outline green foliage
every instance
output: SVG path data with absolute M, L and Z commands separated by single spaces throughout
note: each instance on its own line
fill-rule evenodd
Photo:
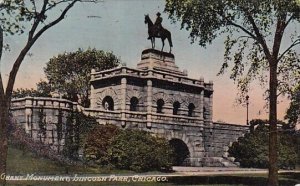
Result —
M 112 138 L 116 136 L 119 132 L 119 128 L 117 126 L 109 124 L 105 124 L 107 125 L 96 125 L 88 134 L 85 142 L 84 149 L 84 154 L 86 159 L 88 160 L 92 160 L 98 164 L 102 165 L 106 165 L 110 163 L 109 162 L 107 158 L 107 151 L 110 145 L 111 141 Z
M 28 14 L 30 13 L 24 13 L 29 10 L 26 8 L 25 3 L 24 1 L 16 0 L 6 0 L 2 2 L 1 3 L 0 10 L 1 14 L 1 18 L 0 20 L 1 24 L 1 28 L 5 34 L 6 35 L 22 34 L 24 31 L 24 27 L 23 22 L 25 21 L 29 21 L 32 19 L 32 15 Z
M 89 105 L 90 83 L 89 85 L 90 78 L 90 74 L 92 69 L 99 70 L 104 70 L 109 69 L 115 67 L 119 64 L 119 59 L 111 52 L 105 52 L 101 50 L 91 49 L 84 51 L 81 49 L 79 49 L 75 52 L 66 52 L 50 59 L 44 71 L 49 82 L 52 91 L 60 94 L 64 97 L 72 101 L 78 102 L 80 98 L 82 106 L 88 107 Z
M 48 84 L 48 83 L 44 81 L 39 81 L 41 82 L 37 83 L 37 90 L 30 88 L 32 89 L 22 88 L 18 88 L 18 89 L 13 91 L 12 96 L 12 98 L 21 98 L 29 96 L 32 97 L 51 97 L 51 88 Z
M 120 169 L 126 169 L 135 171 L 139 172 L 144 171 L 159 170 L 164 169 L 169 170 L 171 167 L 173 161 L 171 157 L 172 153 L 173 153 L 167 141 L 164 139 L 153 136 L 149 133 L 144 131 L 126 129 L 122 131 L 112 139 L 110 147 L 108 150 L 108 158 L 111 164 Z
M 113 166 L 119 169 L 133 170 L 139 172 L 157 170 L 168 170 L 171 168 L 173 161 L 173 152 L 167 140 L 163 138 L 159 138 L 151 135 L 150 133 L 144 131 L 125 129 L 127 130 L 121 130 L 114 125 L 107 124 L 105 125 L 98 125 L 93 128 L 87 136 L 85 146 L 84 152 L 86 160 L 91 160 L 96 163 L 102 166 Z
M 95 118 L 90 116 L 87 116 L 81 112 L 71 112 L 67 117 L 66 123 L 65 140 L 65 145 L 63 150 L 63 154 L 67 157 L 73 159 L 78 159 L 78 151 L 83 148 L 87 135 L 94 127 L 94 126 L 98 124 Z
M 290 93 L 293 88 L 299 83 L 300 77 L 300 61 L 299 56 L 300 36 L 297 32 L 300 20 L 300 5 L 299 0 L 281 1 L 283 0 L 262 0 L 258 1 L 240 0 L 215 0 L 211 1 L 201 0 L 166 0 L 166 5 L 165 10 L 174 21 L 181 20 L 181 28 L 185 28 L 190 31 L 190 37 L 193 42 L 199 39 L 199 45 L 204 47 L 208 44 L 211 44 L 213 40 L 223 33 L 226 37 L 225 43 L 224 61 L 219 74 L 223 74 L 228 68 L 232 68 L 230 78 L 236 82 L 239 93 L 238 102 L 244 102 L 250 88 L 250 83 L 254 80 L 258 80 L 262 87 L 269 85 L 265 95 L 269 101 L 270 135 L 269 150 L 269 179 L 268 185 L 278 185 L 277 138 L 277 99 L 278 93 Z
M 297 124 L 298 118 L 300 114 L 300 86 L 297 86 L 293 92 L 292 93 L 290 97 L 291 100 L 290 105 L 286 112 L 285 119 L 287 119 L 289 124 L 292 126 L 295 126 Z
M 254 131 L 250 133 L 245 134 L 245 136 L 238 139 L 238 141 L 233 143 L 229 150 L 230 156 L 236 157 L 236 161 L 240 162 L 241 166 L 243 167 L 268 168 L 268 149 L 269 127 L 265 125 L 261 122 Z M 278 141 L 279 153 L 279 168 L 286 169 L 295 168 L 297 160 L 297 155 L 296 148 L 297 144 L 295 144 L 295 138 L 289 133 L 284 132 L 280 132 Z
M 230 78 L 237 82 L 238 87 L 240 91 L 240 102 L 244 99 L 249 89 L 249 85 L 252 80 L 257 79 L 264 86 L 267 82 L 266 78 L 269 71 L 270 64 L 278 66 L 277 72 L 279 80 L 278 89 L 280 92 L 289 93 L 292 88 L 299 82 L 300 76 L 300 66 L 299 51 L 295 47 L 299 46 L 300 42 L 300 36 L 297 32 L 297 26 L 290 28 L 289 32 L 285 32 L 287 27 L 292 23 L 299 24 L 300 18 L 300 3 L 296 0 L 287 1 L 275 0 L 250 1 L 248 0 L 221 0 L 217 1 L 193 0 L 167 0 L 165 10 L 173 21 L 181 21 L 181 27 L 190 31 L 190 37 L 192 42 L 198 41 L 201 46 L 205 47 L 221 34 L 226 36 L 225 43 L 224 61 L 219 74 L 225 73 L 226 69 L 231 68 L 231 73 Z M 285 38 L 285 45 L 280 48 L 281 42 Z

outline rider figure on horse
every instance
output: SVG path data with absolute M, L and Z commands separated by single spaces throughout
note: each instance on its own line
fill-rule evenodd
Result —
M 156 14 L 157 16 L 156 20 L 154 24 L 153 31 L 154 35 L 160 37 L 161 35 L 161 30 L 163 29 L 162 24 L 163 18 L 161 17 L 161 13 L 159 12 Z M 150 36 L 149 35 L 148 39 L 152 38 Z
M 157 15 L 157 17 L 155 23 L 154 22 L 155 27 L 153 28 L 155 28 L 155 32 L 156 34 L 154 35 L 160 36 L 160 32 L 162 29 L 163 28 L 162 25 L 163 18 L 159 16 L 161 15 L 159 11 L 156 15 Z

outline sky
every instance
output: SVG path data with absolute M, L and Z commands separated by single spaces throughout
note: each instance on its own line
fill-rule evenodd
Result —
M 189 77 L 197 79 L 203 76 L 205 82 L 214 81 L 213 120 L 245 125 L 246 121 L 246 109 L 245 105 L 238 105 L 235 101 L 237 97 L 237 91 L 236 86 L 233 81 L 229 79 L 229 73 L 219 76 L 216 75 L 219 71 L 223 61 L 224 47 L 224 38 L 221 37 L 217 39 L 210 45 L 205 48 L 200 47 L 197 43 L 191 44 L 189 37 L 189 32 L 185 30 L 180 30 L 180 23 L 172 24 L 164 10 L 164 0 L 104 0 L 98 4 L 90 3 L 78 3 L 70 11 L 65 19 L 57 25 L 45 32 L 42 36 L 35 44 L 30 51 L 31 55 L 27 55 L 21 67 L 16 80 L 15 88 L 35 88 L 36 83 L 41 79 L 45 79 L 43 69 L 50 58 L 66 51 L 69 52 L 75 51 L 79 48 L 86 49 L 90 47 L 106 51 L 111 51 L 117 56 L 129 67 L 135 68 L 140 59 L 142 51 L 147 48 L 151 48 L 151 44 L 147 37 L 147 25 L 144 24 L 144 15 L 148 13 L 154 22 L 158 11 L 162 13 L 163 21 L 162 25 L 172 33 L 173 47 L 172 52 L 175 56 L 175 62 L 181 70 L 187 69 Z M 10 51 L 6 51 L 3 55 L 0 68 L 5 81 L 15 59 L 26 41 L 26 35 L 5 37 L 5 42 L 10 45 Z M 254 83 L 249 94 L 250 99 L 249 108 L 249 119 L 267 118 L 267 111 L 264 107 L 266 103 L 263 98 L 264 89 Z M 289 103 L 286 98 L 280 98 L 278 106 L 278 117 L 282 120 Z M 159 50 L 161 46 L 161 42 L 157 39 L 156 44 Z M 168 44 L 166 41 L 165 50 L 168 51 Z

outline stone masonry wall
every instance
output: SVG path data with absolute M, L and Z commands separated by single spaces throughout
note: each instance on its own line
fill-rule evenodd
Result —
M 77 103 L 73 103 L 70 101 L 64 99 L 32 97 L 24 97 L 26 98 L 16 99 L 12 100 L 11 105 L 11 113 L 16 123 L 25 129 L 26 133 L 27 133 L 36 141 L 41 141 L 46 144 L 50 144 L 53 149 L 60 151 L 64 145 L 65 141 L 66 123 L 69 113 L 76 109 Z
M 188 147 L 191 154 L 189 162 L 194 166 L 225 166 L 229 164 L 223 160 L 230 159 L 227 152 L 229 146 L 240 137 L 244 135 L 249 130 L 248 126 L 235 125 L 220 123 L 214 123 L 210 125 L 203 125 L 198 118 L 192 118 L 186 119 L 184 115 L 175 117 L 169 114 L 165 115 L 159 114 L 154 114 L 152 120 L 152 125 L 151 129 L 146 127 L 146 113 L 142 114 L 138 114 L 134 112 L 125 112 L 126 124 L 126 128 L 137 128 L 151 132 L 159 135 L 165 137 L 170 140 L 174 138 L 181 139 Z M 11 113 L 16 123 L 24 128 L 28 134 L 30 134 L 34 140 L 38 140 L 50 145 L 56 150 L 61 150 L 64 145 L 64 135 L 66 128 L 66 121 L 69 113 L 77 109 L 77 104 L 64 99 L 46 98 L 37 98 L 28 97 L 14 100 L 11 102 Z M 108 111 L 101 109 L 90 109 L 82 108 L 84 113 L 88 115 L 95 116 L 100 124 L 110 123 L 121 127 L 121 111 Z M 58 126 L 61 125 L 62 138 L 58 141 Z M 44 130 L 41 130 L 41 121 L 44 125 Z
M 204 145 L 207 152 L 207 156 L 212 157 L 227 157 L 227 152 L 230 145 L 240 137 L 242 137 L 245 133 L 249 131 L 249 127 L 247 126 L 238 125 L 222 123 L 213 123 L 213 124 L 210 129 L 205 129 L 204 132 L 205 140 Z

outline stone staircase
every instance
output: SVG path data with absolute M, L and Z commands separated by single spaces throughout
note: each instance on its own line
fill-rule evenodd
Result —
M 206 157 L 202 159 L 203 165 L 208 167 L 239 167 L 239 163 L 238 162 L 234 162 L 234 158 L 232 157 Z

